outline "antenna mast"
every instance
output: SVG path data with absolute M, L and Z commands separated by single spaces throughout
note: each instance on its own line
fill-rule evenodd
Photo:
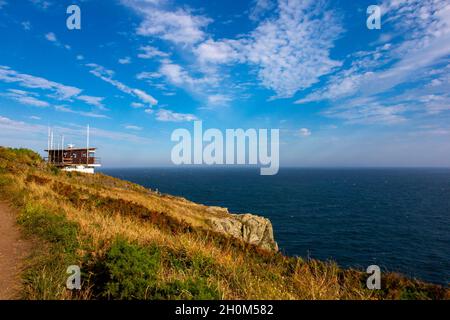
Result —
M 64 163 L 64 135 L 62 135 L 62 146 L 61 157 L 61 161 L 63 165 Z
M 87 152 L 86 156 L 87 160 L 87 165 L 89 165 L 89 130 L 90 132 L 89 127 L 89 123 L 87 126 L 87 144 L 86 146 Z
M 53 163 L 53 155 L 54 157 L 53 150 L 53 129 L 51 129 L 50 143 L 50 147 L 52 152 L 51 153 L 50 162 Z
M 47 149 L 49 152 L 50 146 L 50 127 L 48 127 L 48 131 L 47 142 Z

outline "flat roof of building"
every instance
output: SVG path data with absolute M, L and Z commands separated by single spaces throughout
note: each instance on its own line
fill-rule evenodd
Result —
M 86 151 L 87 148 L 66 148 L 64 149 L 56 149 L 44 150 L 45 152 L 52 151 Z M 92 151 L 97 149 L 98 148 L 90 147 L 89 150 Z

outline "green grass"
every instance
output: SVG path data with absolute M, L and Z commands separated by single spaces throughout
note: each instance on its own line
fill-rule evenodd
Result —
M 29 234 L 35 235 L 46 241 L 50 242 L 53 246 L 58 246 L 61 251 L 72 255 L 79 246 L 77 235 L 79 227 L 76 223 L 68 221 L 63 212 L 56 214 L 48 211 L 40 206 L 36 206 L 28 202 L 24 209 L 20 215 L 18 221 Z
M 79 227 L 76 223 L 67 220 L 63 213 L 55 213 L 32 203 L 28 202 L 18 217 L 18 222 L 27 235 L 37 238 L 41 241 L 31 256 L 28 260 L 29 266 L 23 275 L 25 285 L 23 295 L 24 299 L 46 299 L 44 300 L 75 298 L 80 292 L 72 292 L 66 289 L 65 285 L 68 275 L 66 272 L 68 266 L 73 265 L 81 265 L 82 259 L 76 252 L 82 246 L 77 238 Z

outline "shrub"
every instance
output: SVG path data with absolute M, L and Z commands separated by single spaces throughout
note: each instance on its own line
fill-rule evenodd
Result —
M 145 249 L 135 244 L 129 243 L 125 240 L 118 238 L 112 245 L 107 253 L 103 262 L 102 262 L 105 281 L 103 291 L 101 295 L 110 299 L 148 299 L 156 286 L 157 274 L 159 267 L 159 249 L 154 246 L 149 249 Z
M 184 281 L 176 280 L 165 284 L 160 287 L 157 292 L 155 296 L 156 299 L 186 300 L 192 299 L 195 300 L 215 300 L 220 299 L 220 295 L 218 289 L 209 286 L 205 278 L 191 278 Z

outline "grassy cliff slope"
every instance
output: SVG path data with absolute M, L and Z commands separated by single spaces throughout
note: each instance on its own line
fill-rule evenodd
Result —
M 218 231 L 215 225 L 231 216 L 226 210 L 199 205 L 182 198 L 159 194 L 138 185 L 100 174 L 90 175 L 63 172 L 45 164 L 37 154 L 29 150 L 0 148 L 0 193 L 2 198 L 10 201 L 18 212 L 18 221 L 24 233 L 39 244 L 29 258 L 23 276 L 24 285 L 23 298 L 28 299 L 449 299 L 449 289 L 406 278 L 398 274 L 386 273 L 382 276 L 382 290 L 370 290 L 366 288 L 367 274 L 360 271 L 340 268 L 334 263 L 283 256 L 275 250 L 276 244 L 260 245 Z M 81 290 L 66 290 L 67 270 L 68 265 L 78 265 L 83 273 Z

